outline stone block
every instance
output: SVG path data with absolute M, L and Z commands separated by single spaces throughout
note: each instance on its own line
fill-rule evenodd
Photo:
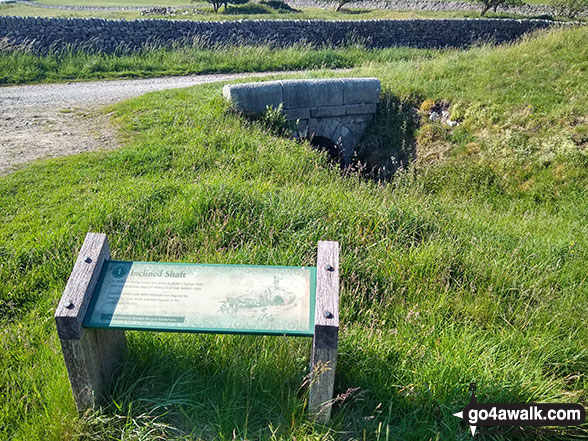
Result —
M 350 116 L 350 118 L 353 118 L 349 121 L 352 123 L 366 123 L 372 120 L 374 116 L 375 115 L 369 114 L 365 114 L 367 115 L 362 115 Z
M 343 104 L 347 105 L 352 104 L 378 103 L 380 98 L 380 93 L 381 87 L 379 79 L 375 78 L 348 78 L 343 81 Z
M 337 140 L 340 135 L 341 127 L 342 125 L 340 121 L 334 118 L 326 118 L 322 119 L 323 123 L 320 127 L 321 131 L 317 131 L 316 135 L 323 136 L 337 143 Z
M 308 137 L 308 133 L 309 121 L 307 120 L 300 120 L 297 125 L 293 137 L 299 139 L 303 139 Z
M 354 135 L 348 132 L 347 134 L 341 137 L 339 141 L 340 146 L 342 154 L 342 161 L 344 169 L 351 164 L 351 160 L 354 152 L 357 145 L 358 141 Z
M 308 120 L 307 132 L 309 137 L 311 137 L 316 134 L 318 129 L 319 129 L 320 119 L 312 118 Z
M 348 123 L 350 124 L 346 124 L 346 126 L 353 134 L 356 138 L 360 139 L 363 135 L 365 132 L 367 127 L 367 123 Z
M 346 139 L 344 138 L 351 134 L 351 132 L 347 127 L 343 126 L 339 129 L 339 137 L 340 135 L 341 139 Z
M 327 106 L 325 107 L 317 107 L 309 109 L 312 117 L 331 117 L 342 116 L 346 114 L 346 106 Z
M 341 79 L 328 79 L 324 80 L 282 80 L 284 110 L 285 109 L 309 107 L 338 106 L 343 104 L 343 87 Z
M 353 115 L 374 114 L 376 111 L 376 103 L 370 103 L 368 104 L 355 104 L 346 106 L 346 115 Z
M 289 121 L 293 121 L 305 119 L 309 119 L 310 117 L 310 109 L 308 108 L 301 108 L 297 109 L 292 109 L 282 110 L 285 115 L 287 120 Z
M 265 111 L 266 107 L 278 108 L 282 100 L 282 85 L 278 82 L 272 81 L 268 82 L 252 83 L 232 85 L 227 85 L 223 87 L 223 96 L 227 99 L 232 102 L 235 107 L 239 110 L 260 113 Z

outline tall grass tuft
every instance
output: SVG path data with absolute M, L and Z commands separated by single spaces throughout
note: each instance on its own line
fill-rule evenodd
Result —
M 237 46 L 225 44 L 212 45 L 204 38 L 195 37 L 189 41 L 170 45 L 154 41 L 147 44 L 139 50 L 134 50 L 124 45 L 119 46 L 110 53 L 95 51 L 90 41 L 87 48 L 76 49 L 70 45 L 51 49 L 45 54 L 35 54 L 34 42 L 13 47 L 6 39 L 0 43 L 0 84 L 21 84 L 39 82 L 117 78 L 133 78 L 175 75 L 238 72 L 348 68 L 371 62 L 388 62 L 438 56 L 439 51 L 404 48 L 378 49 L 366 49 L 356 42 L 342 48 L 323 47 L 318 49 L 303 43 L 285 48 L 278 48 L 267 45 L 249 46 Z

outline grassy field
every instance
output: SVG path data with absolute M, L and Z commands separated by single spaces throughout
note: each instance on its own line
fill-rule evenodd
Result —
M 172 16 L 162 16 L 155 14 L 147 16 L 141 16 L 139 11 L 85 11 L 50 9 L 35 7 L 19 4 L 11 4 L 9 5 L 0 5 L 0 15 L 52 17 L 61 17 L 70 18 L 77 17 L 88 18 L 93 17 L 113 19 L 167 18 L 187 20 L 205 20 L 209 21 L 255 19 L 298 19 L 302 20 L 313 19 L 337 20 L 390 19 L 403 19 L 420 18 L 424 19 L 439 18 L 480 18 L 480 11 L 444 11 L 440 12 L 428 11 L 403 11 L 359 9 L 347 9 L 337 12 L 333 9 L 306 8 L 298 12 L 273 11 L 269 8 L 258 5 L 238 5 L 229 7 L 228 13 L 223 13 L 222 7 L 220 13 L 215 13 L 211 7 L 202 6 L 198 11 L 189 10 L 184 13 Z M 516 18 L 521 16 L 510 14 L 488 12 L 486 18 Z
M 187 0 L 107 0 L 92 0 L 88 1 L 70 0 L 43 0 L 38 2 L 40 3 L 58 5 L 76 5 L 99 6 L 173 6 L 180 5 L 178 6 L 194 4 Z M 547 0 L 529 0 L 524 3 L 533 4 L 547 4 Z M 466 0 L 451 0 L 454 1 L 468 1 Z
M 0 84 L 21 84 L 39 82 L 123 78 L 131 78 L 209 73 L 297 70 L 324 68 L 341 68 L 358 66 L 371 63 L 394 63 L 404 60 L 419 58 L 430 58 L 441 55 L 443 51 L 421 50 L 406 48 L 372 49 L 367 50 L 360 46 L 351 46 L 339 49 L 328 49 L 314 50 L 308 46 L 303 45 L 280 49 L 259 46 L 234 47 L 230 46 L 217 49 L 204 49 L 196 45 L 192 47 L 181 47 L 174 49 L 147 49 L 141 52 L 125 55 L 92 54 L 76 51 L 72 51 L 44 56 L 33 55 L 24 51 L 0 50 Z
M 412 153 L 411 165 L 390 181 L 373 181 L 356 172 L 344 176 L 308 145 L 278 136 L 270 125 L 248 121 L 228 109 L 219 84 L 150 94 L 109 108 L 121 129 L 122 149 L 37 162 L 0 180 L 0 440 L 100 440 L 277 439 L 469 440 L 469 430 L 451 415 L 468 404 L 468 383 L 477 381 L 479 402 L 577 402 L 587 398 L 588 329 L 584 324 L 588 308 L 587 259 L 588 120 L 585 104 L 588 98 L 588 28 L 546 32 L 514 46 L 488 47 L 390 62 L 376 62 L 352 74 L 378 76 L 383 82 L 382 105 L 360 151 L 375 147 L 380 158 Z M 300 388 L 307 371 L 309 342 L 305 339 L 136 333 L 129 334 L 129 360 L 107 406 L 80 418 L 76 416 L 52 316 L 86 231 L 106 232 L 115 259 L 223 263 L 313 265 L 317 239 L 338 240 L 341 244 L 341 335 L 336 390 L 340 395 L 330 426 L 316 426 L 303 416 L 304 390 Z M 575 439 L 588 437 L 587 427 L 567 429 L 483 430 L 480 438 L 498 440 Z M 417 125 L 413 109 L 443 100 L 449 103 L 452 115 L 461 125 L 452 129 L 424 119 Z M 371 160 L 365 152 L 357 163 Z
M 78 1 L 66 0 L 45 0 L 37 2 L 39 3 L 51 5 L 72 6 L 87 6 L 110 7 L 128 6 L 131 7 L 154 6 L 189 6 L 195 3 L 188 0 L 89 0 Z

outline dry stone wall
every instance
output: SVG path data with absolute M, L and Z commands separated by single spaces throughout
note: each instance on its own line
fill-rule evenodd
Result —
M 49 18 L 2 16 L 0 20 L 0 39 L 6 39 L 15 44 L 28 44 L 31 50 L 39 52 L 67 47 L 108 52 L 135 50 L 149 44 L 168 45 L 174 43 L 190 43 L 196 40 L 203 46 L 228 45 L 252 45 L 267 44 L 278 47 L 288 46 L 298 43 L 306 43 L 316 46 L 331 46 L 338 47 L 353 42 L 360 42 L 370 47 L 408 46 L 422 48 L 464 47 L 481 42 L 501 43 L 515 40 L 528 32 L 555 26 L 554 22 L 546 20 L 477 19 L 409 20 L 349 20 L 341 21 L 309 20 L 246 20 L 215 22 L 149 19 L 143 20 L 109 20 L 93 18 Z

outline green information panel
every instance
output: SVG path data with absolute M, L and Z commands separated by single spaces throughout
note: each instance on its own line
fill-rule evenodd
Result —
M 106 261 L 83 323 L 86 328 L 111 328 L 187 332 L 284 334 L 312 336 L 314 332 L 314 310 L 316 279 L 316 267 L 253 266 L 243 265 L 218 265 Z

